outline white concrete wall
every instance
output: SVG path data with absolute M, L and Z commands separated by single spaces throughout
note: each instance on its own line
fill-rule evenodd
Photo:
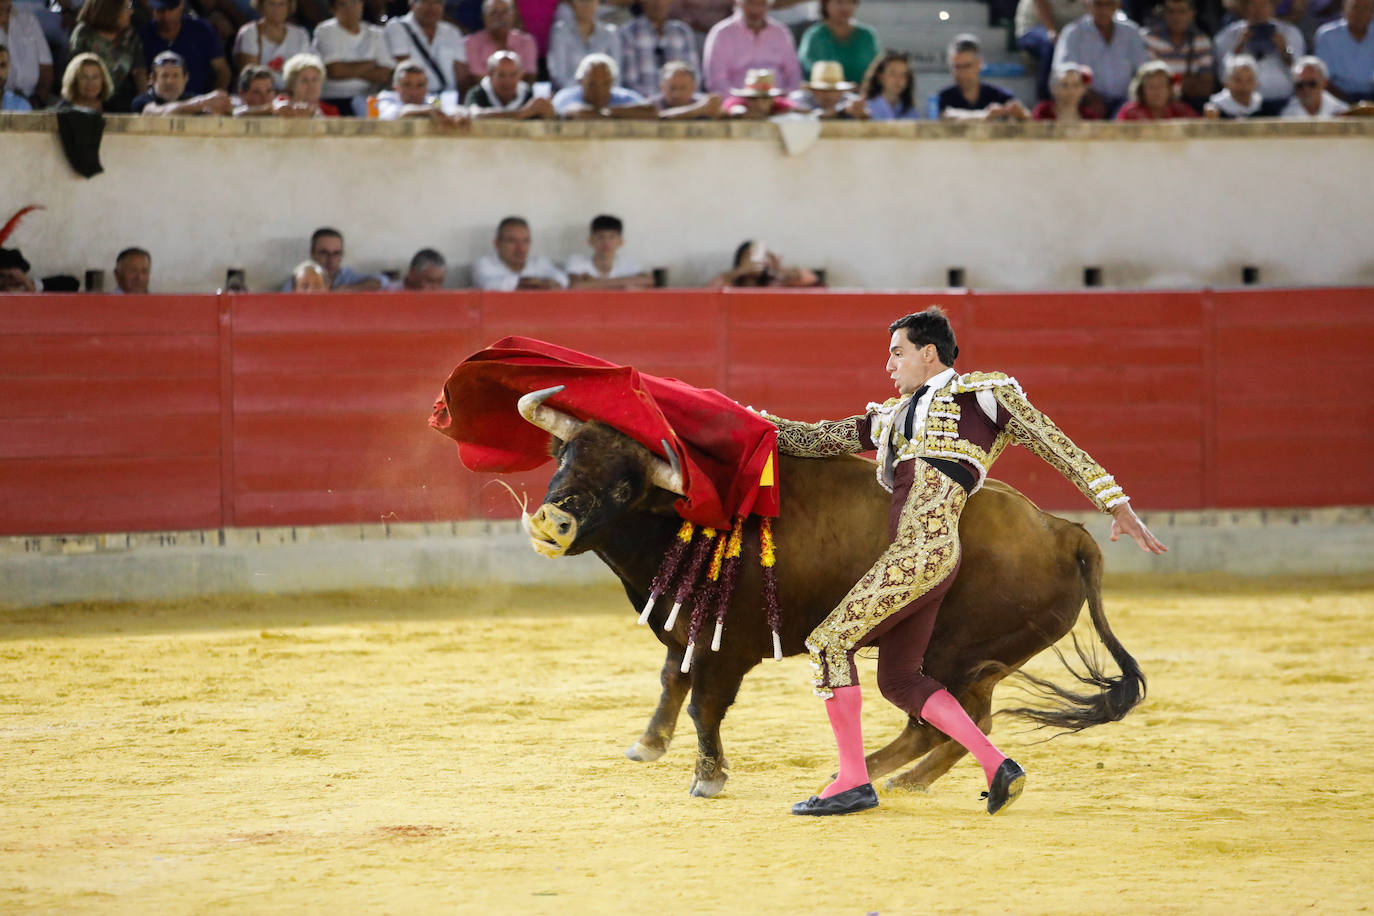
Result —
M 226 267 L 243 267 L 253 290 L 274 288 L 306 253 L 309 231 L 327 223 L 345 231 L 349 264 L 358 269 L 402 268 L 417 247 L 436 246 L 455 266 L 449 285 L 466 285 L 466 266 L 490 248 L 493 225 L 509 212 L 530 218 L 537 251 L 561 260 L 584 246 L 586 222 L 599 211 L 620 214 L 627 223 L 627 251 L 647 265 L 670 267 L 670 286 L 697 285 L 725 267 L 737 242 L 761 237 L 796 263 L 828 268 L 832 286 L 907 288 L 944 286 L 948 266 L 965 267 L 968 285 L 994 289 L 1060 289 L 1081 286 L 1084 265 L 1102 266 L 1108 287 L 1189 287 L 1238 285 L 1242 264 L 1258 265 L 1265 285 L 1374 284 L 1374 248 L 1369 243 L 1370 214 L 1374 213 L 1374 123 L 1045 126 L 831 125 L 809 152 L 787 156 L 772 125 L 485 125 L 470 136 L 429 136 L 428 126 L 355 122 L 296 124 L 205 119 L 109 119 L 101 154 L 106 172 L 89 181 L 74 175 L 61 155 L 51 116 L 0 116 L 0 218 L 31 201 L 49 209 L 30 216 L 14 239 L 40 274 L 111 268 L 118 249 L 135 243 L 153 251 L 153 291 L 210 291 L 222 284 Z

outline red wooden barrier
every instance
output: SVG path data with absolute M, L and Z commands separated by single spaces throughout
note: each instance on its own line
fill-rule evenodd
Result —
M 513 333 L 539 337 L 728 393 L 739 401 L 802 419 L 847 415 L 893 393 L 884 370 L 887 322 L 935 302 L 947 308 L 962 343 L 959 368 L 998 368 L 1017 376 L 1032 399 L 1127 485 L 1140 507 L 1178 509 L 1374 504 L 1374 361 L 1374 289 L 1325 289 L 1300 291 L 1007 293 L 708 292 L 323 295 L 123 296 L 8 296 L 0 309 L 0 535 L 452 519 L 515 514 L 507 491 L 461 468 L 451 443 L 425 426 L 434 399 L 453 364 L 498 337 Z M 1076 491 L 1030 454 L 1013 448 L 996 471 L 1047 508 L 1086 508 Z M 550 470 L 546 468 L 504 479 L 538 499 Z

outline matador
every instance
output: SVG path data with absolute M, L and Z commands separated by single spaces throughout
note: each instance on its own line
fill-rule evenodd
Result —
M 767 416 L 779 428 L 778 447 L 786 455 L 819 458 L 876 449 L 878 482 L 892 494 L 888 548 L 806 640 L 817 695 L 824 699 L 840 758 L 837 777 L 821 793 L 793 806 L 794 815 L 846 815 L 879 805 L 867 772 L 860 723 L 861 697 L 854 657 L 859 648 L 880 642 L 877 679 L 881 695 L 912 717 L 936 727 L 972 753 L 984 770 L 988 814 L 1001 812 L 1022 793 L 1026 777 L 1022 766 L 999 751 L 944 686 L 922 672 L 922 662 L 940 605 L 960 566 L 959 519 L 967 498 L 981 487 L 992 464 L 1010 442 L 1023 444 L 1074 483 L 1097 508 L 1113 516 L 1111 540 L 1125 533 L 1152 554 L 1167 550 L 1132 511 L 1127 495 L 1113 477 L 1029 403 L 1016 380 L 998 372 L 955 373 L 958 350 L 950 323 L 938 307 L 893 322 L 887 369 L 900 395 L 848 419 L 805 423 Z

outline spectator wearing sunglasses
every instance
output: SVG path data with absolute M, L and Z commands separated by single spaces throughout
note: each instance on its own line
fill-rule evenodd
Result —
M 1280 117 L 1295 119 L 1322 119 L 1339 117 L 1349 110 L 1349 105 L 1327 91 L 1328 73 L 1325 63 L 1318 57 L 1309 55 L 1300 58 L 1294 63 L 1293 74 L 1295 93 L 1280 113 Z

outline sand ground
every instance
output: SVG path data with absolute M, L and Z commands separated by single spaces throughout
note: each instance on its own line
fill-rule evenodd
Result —
M 801 658 L 761 665 L 748 679 L 723 731 L 733 776 L 718 799 L 687 796 L 696 741 L 685 714 L 670 753 L 651 765 L 623 758 L 656 703 L 661 650 L 620 595 L 606 590 L 365 593 L 131 605 L 84 605 L 0 613 L 0 912 L 664 913 L 907 914 L 940 913 L 1366 913 L 1374 883 L 1374 824 L 1368 803 L 1374 779 L 1374 579 L 1246 581 L 1187 578 L 1112 579 L 1106 600 L 1113 627 L 1150 677 L 1149 699 L 1124 722 L 1044 743 L 1006 723 L 995 735 L 1030 773 L 1026 795 L 1002 817 L 980 811 L 981 773 L 966 759 L 926 794 L 884 793 L 880 809 L 848 818 L 794 819 L 787 806 L 817 790 L 834 764 L 830 735 Z M 864 723 L 870 748 L 894 735 L 904 719 L 871 689 L 873 662 L 860 662 L 868 689 Z M 1054 658 L 1040 658 L 1034 670 L 1056 671 Z

